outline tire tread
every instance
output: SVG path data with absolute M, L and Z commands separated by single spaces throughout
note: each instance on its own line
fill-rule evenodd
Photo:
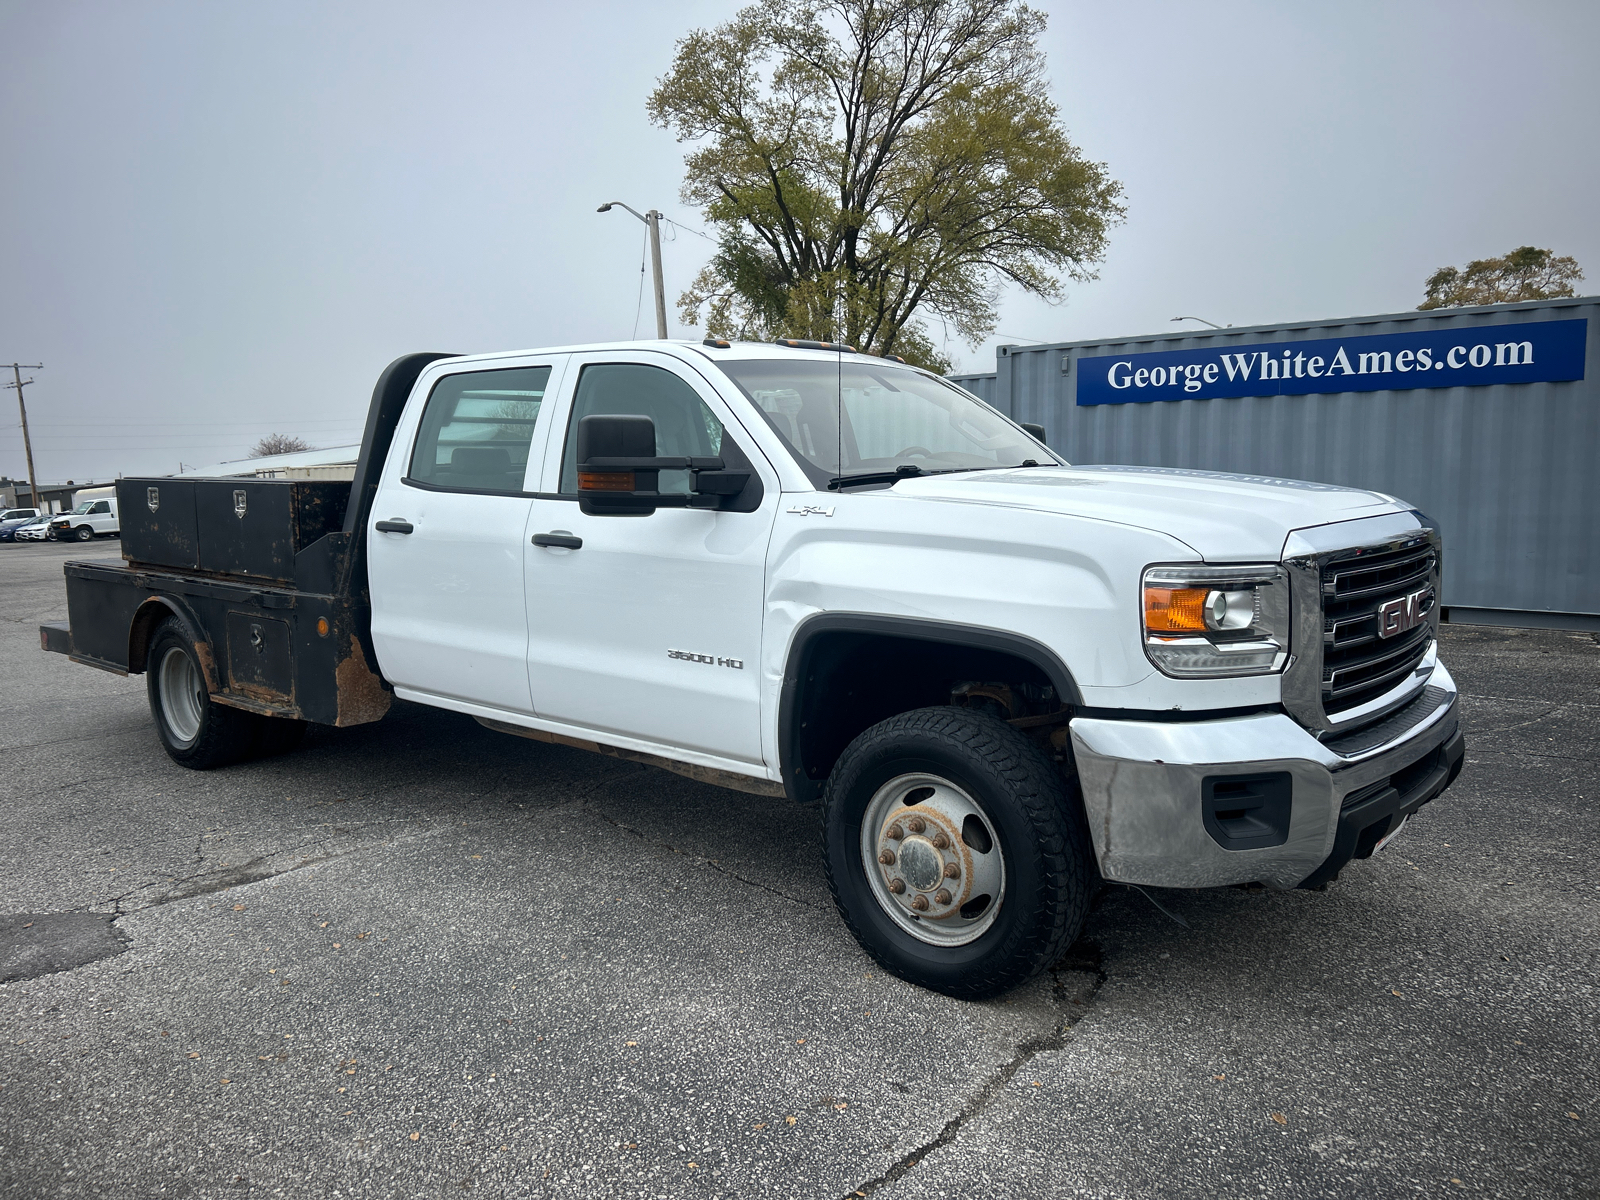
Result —
M 964 998 L 980 999 L 1012 989 L 1049 968 L 1076 938 L 1088 909 L 1092 884 L 1088 831 L 1075 782 L 1067 778 L 1036 744 L 995 716 L 949 707 L 912 710 L 871 727 L 848 746 L 831 775 L 823 799 L 824 858 L 830 890 L 842 916 L 854 936 L 880 966 L 911 981 Z M 882 954 L 871 934 L 852 915 L 838 884 L 827 845 L 832 811 L 850 791 L 864 763 L 897 745 L 915 744 L 927 739 L 960 748 L 973 768 L 984 773 L 1021 807 L 1036 836 L 1029 847 L 1008 847 L 1012 854 L 1031 853 L 1042 885 L 1036 901 L 1046 918 L 1007 955 L 1005 963 L 982 978 L 956 983 L 915 978 Z M 1007 903 L 1024 903 L 1026 898 L 1007 896 Z

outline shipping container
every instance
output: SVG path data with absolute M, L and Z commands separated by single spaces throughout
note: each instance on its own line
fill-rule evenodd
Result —
M 1593 464 L 1600 445 L 1600 388 L 1585 373 L 1600 334 L 1600 298 L 1580 298 L 999 348 L 995 373 L 951 377 L 1016 420 L 1042 424 L 1051 447 L 1078 464 L 1121 464 L 1270 476 L 1368 489 L 1402 498 L 1437 521 L 1446 537 L 1442 603 L 1454 621 L 1600 630 L 1600 473 Z

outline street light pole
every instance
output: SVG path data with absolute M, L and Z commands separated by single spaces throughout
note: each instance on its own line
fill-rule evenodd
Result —
M 658 338 L 664 340 L 668 337 L 659 226 L 661 215 L 657 210 L 652 209 L 646 214 L 652 253 L 656 318 Z
M 22 364 L 13 362 L 12 366 L 15 382 L 4 386 L 16 389 L 19 406 L 29 480 L 32 506 L 42 512 L 43 507 L 39 493 L 31 447 L 31 442 L 23 393 L 23 388 L 34 381 L 31 377 L 28 381 L 21 380 L 20 371 L 25 365 L 30 369 L 42 369 L 42 364 Z
M 659 225 L 662 215 L 659 211 L 652 209 L 642 214 L 623 202 L 617 201 L 601 205 L 596 212 L 605 213 L 615 206 L 624 209 L 646 224 L 649 232 L 649 239 L 652 255 L 655 307 L 658 339 L 668 339 L 664 286 L 659 231 Z
M 1171 318 L 1172 323 L 1188 320 L 1198 321 L 1211 327 L 1220 330 L 1226 327 L 1217 324 L 1206 319 L 1195 316 L 1182 316 Z

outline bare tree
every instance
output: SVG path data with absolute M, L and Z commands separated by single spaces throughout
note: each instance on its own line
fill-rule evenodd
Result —
M 292 435 L 273 433 L 262 438 L 250 449 L 249 456 L 255 458 L 312 450 L 312 446 L 301 438 Z

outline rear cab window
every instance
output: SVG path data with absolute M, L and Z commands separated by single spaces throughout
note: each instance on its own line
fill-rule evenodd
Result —
M 434 385 L 421 418 L 405 482 L 436 490 L 522 494 L 531 445 L 552 371 L 548 365 L 445 375 Z

